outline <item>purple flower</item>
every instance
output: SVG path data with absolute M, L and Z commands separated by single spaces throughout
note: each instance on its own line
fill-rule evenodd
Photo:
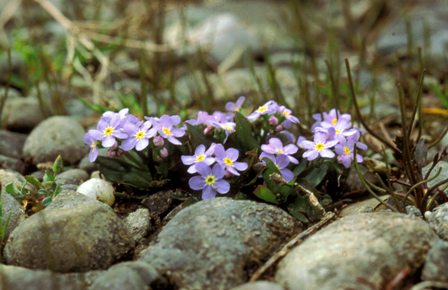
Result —
M 189 182 L 190 187 L 194 190 L 203 190 L 202 196 L 203 200 L 213 198 L 216 196 L 216 191 L 222 194 L 229 192 L 230 187 L 229 183 L 221 178 L 223 178 L 225 174 L 225 170 L 217 163 L 212 169 L 203 161 L 196 164 L 197 172 L 202 176 L 195 176 L 190 179 Z
M 164 145 L 164 141 L 162 137 L 158 136 L 153 139 L 153 143 L 156 147 L 160 147 Z
M 223 129 L 226 135 L 226 137 L 223 142 L 224 143 L 225 143 L 227 139 L 230 134 L 231 133 L 235 131 L 235 129 L 236 123 L 232 122 L 228 122 L 222 123 L 212 122 L 213 126 L 214 126 L 217 128 Z
M 335 138 L 339 141 L 343 139 L 344 139 L 344 135 L 346 137 L 356 134 L 358 131 L 355 129 L 349 129 L 351 126 L 349 122 L 345 119 L 339 119 L 334 125 L 327 122 L 321 122 L 322 128 L 320 127 L 316 128 L 316 132 L 324 132 L 330 134 L 331 138 Z
M 242 96 L 235 102 L 237 103 L 229 102 L 226 105 L 226 110 L 231 111 L 238 111 L 240 110 L 242 105 L 245 100 L 245 98 L 246 97 Z
M 153 137 L 157 132 L 154 130 L 150 130 L 151 125 L 152 125 L 150 121 L 146 121 L 140 127 L 131 123 L 125 123 L 123 130 L 128 134 L 128 138 L 122 142 L 122 149 L 128 151 L 134 148 L 138 151 L 145 149 L 149 144 L 149 138 Z
M 130 109 L 126 108 L 121 110 L 117 113 L 110 111 L 104 112 L 101 119 L 102 119 L 108 122 L 111 121 L 112 118 L 117 115 L 120 117 L 122 125 L 125 122 L 136 123 L 140 120 L 137 117 L 131 114 L 128 114 L 129 110 Z
M 288 129 L 291 127 L 291 123 L 300 123 L 299 119 L 296 117 L 292 115 L 291 116 L 292 111 L 288 109 L 284 106 L 280 106 L 278 110 L 280 114 L 284 116 L 286 118 L 282 123 L 281 125 L 285 128 Z
M 239 176 L 241 174 L 236 171 L 243 171 L 247 169 L 248 168 L 248 164 L 243 162 L 236 162 L 237 158 L 238 160 L 239 153 L 238 149 L 230 148 L 225 151 L 223 146 L 221 144 L 217 144 L 214 149 L 216 157 L 216 161 L 224 168 L 231 173 Z
M 295 143 L 295 139 L 296 141 L 294 134 L 293 134 L 290 132 L 286 130 L 284 130 L 280 132 L 280 134 L 284 134 L 286 137 L 288 141 L 288 142 Z
M 269 144 L 267 145 L 261 145 L 261 150 L 262 148 L 263 152 L 260 156 L 260 160 L 267 156 L 267 154 L 272 154 L 285 155 L 288 157 L 289 161 L 295 164 L 298 164 L 298 160 L 295 158 L 288 155 L 295 154 L 298 150 L 297 146 L 293 144 L 289 144 L 284 147 L 280 139 L 278 138 L 270 138 L 269 140 Z
M 299 148 L 304 149 L 303 142 L 304 141 L 306 141 L 306 138 L 304 136 L 300 136 L 297 141 L 297 143 L 296 143 Z
M 356 133 L 352 135 L 347 137 L 348 140 L 354 140 L 356 144 L 356 147 L 360 149 L 365 150 L 368 148 L 366 144 L 359 142 L 360 134 L 360 132 L 365 131 L 365 130 L 355 127 L 354 129 L 358 131 Z M 361 130 L 363 131 L 360 131 Z
M 329 125 L 336 125 L 337 122 L 341 120 L 346 120 L 348 124 L 351 120 L 351 115 L 349 114 L 341 114 L 338 110 L 338 114 L 336 114 L 336 109 L 331 109 L 329 113 L 324 112 L 323 115 L 324 119 L 323 122 L 328 124 Z M 339 119 L 337 118 L 339 115 Z
M 270 114 L 275 113 L 278 107 L 277 103 L 273 101 L 269 101 L 262 106 L 261 106 L 246 118 L 250 120 L 251 121 L 253 121 L 257 119 L 260 115 Z
M 155 125 L 154 125 L 160 135 L 171 143 L 177 145 L 182 145 L 182 143 L 174 137 L 180 137 L 184 136 L 185 132 L 185 128 L 173 128 L 173 125 L 176 125 L 180 123 L 180 117 L 178 116 L 173 116 L 171 117 L 167 115 L 163 115 L 159 120 L 157 124 Z
M 339 161 L 348 169 L 351 165 L 352 160 L 354 160 L 354 148 L 355 140 L 351 139 L 346 142 L 345 139 L 344 140 L 335 146 L 335 150 L 338 155 L 338 161 Z M 357 154 L 357 162 L 359 163 L 363 162 L 363 158 L 361 155 Z
M 279 155 L 275 158 L 272 154 L 271 156 L 265 156 L 270 159 L 271 159 L 279 170 L 283 178 L 287 183 L 293 179 L 294 179 L 294 175 L 292 171 L 286 168 L 290 162 L 287 156 L 285 155 Z M 264 161 L 260 162 L 266 166 L 266 162 L 263 160 Z
M 85 144 L 89 145 L 89 146 L 91 149 L 89 153 L 89 160 L 90 162 L 94 162 L 95 161 L 97 157 L 99 152 L 98 149 L 96 142 L 96 140 L 90 135 L 90 131 L 92 131 L 91 129 L 89 132 L 84 135 L 84 140 Z
M 115 138 L 125 139 L 128 137 L 126 133 L 122 132 L 120 127 L 121 119 L 118 114 L 114 115 L 110 121 L 100 120 L 97 126 L 97 130 L 90 130 L 89 133 L 91 136 L 97 140 L 101 140 L 103 146 L 107 148 L 113 146 L 115 142 Z
M 196 148 L 195 153 L 193 156 L 189 156 L 185 155 L 181 156 L 181 158 L 182 162 L 186 165 L 192 165 L 188 168 L 187 172 L 192 174 L 197 172 L 196 168 L 196 164 L 200 162 L 204 162 L 208 165 L 210 165 L 214 163 L 216 158 L 210 157 L 213 154 L 214 146 L 210 146 L 210 147 L 206 152 L 205 150 L 205 146 L 202 144 Z
M 305 149 L 309 149 L 302 156 L 310 161 L 315 159 L 319 156 L 326 158 L 332 158 L 336 155 L 328 148 L 335 146 L 338 142 L 338 140 L 327 141 L 327 134 L 323 132 L 316 132 L 314 136 L 314 142 L 310 141 L 302 141 L 302 144 Z

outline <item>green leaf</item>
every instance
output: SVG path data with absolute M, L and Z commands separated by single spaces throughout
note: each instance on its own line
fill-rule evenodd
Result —
M 44 177 L 43 176 L 43 181 L 45 186 L 51 185 L 55 180 L 55 178 L 53 174 L 49 171 L 46 171 Z
M 7 226 L 9 222 L 11 214 L 12 214 L 12 211 L 10 211 L 6 220 L 4 224 L 1 229 L 1 238 L 0 236 L 1 240 L 0 243 L 3 243 L 4 238 Z M 0 213 L 1 215 L 1 211 Z
M 53 172 L 55 172 L 55 174 L 59 173 L 61 171 L 63 164 L 61 156 L 59 155 L 56 159 L 52 167 Z
M 320 184 L 327 174 L 327 172 L 329 168 L 330 163 L 329 162 L 325 162 L 318 168 L 314 168 L 309 175 L 308 174 L 305 178 L 309 180 L 313 184 L 316 186 Z
M 244 193 L 240 192 L 237 192 L 239 193 L 235 196 L 234 200 L 250 200 L 250 197 Z
M 115 182 L 123 184 L 128 185 L 141 189 L 145 189 L 149 188 L 150 183 L 152 180 L 152 178 L 148 168 L 139 168 L 123 161 L 124 160 L 119 159 L 106 157 L 102 156 L 98 156 L 95 162 L 102 174 L 108 179 Z
M 274 193 L 278 193 L 280 190 L 282 186 L 278 183 L 272 180 L 271 181 L 270 175 L 274 173 L 277 173 L 281 175 L 280 171 L 279 170 L 272 160 L 266 157 L 262 159 L 266 162 L 267 169 L 263 173 L 263 177 L 265 181 L 268 188 Z
M 307 159 L 304 158 L 300 163 L 298 166 L 296 166 L 293 172 L 294 176 L 296 176 L 296 177 L 300 175 L 306 168 L 308 164 L 308 163 Z
M 26 180 L 25 183 L 21 186 L 20 193 L 23 195 L 27 195 L 31 192 L 26 188 L 26 186 L 28 183 Z
M 42 200 L 42 205 L 46 207 L 50 205 L 52 202 L 52 197 L 50 196 L 47 197 Z
M 198 146 L 202 144 L 205 145 L 206 149 L 208 149 L 211 144 L 214 143 L 220 143 L 216 139 L 210 136 L 206 137 L 201 130 L 197 127 L 187 123 L 185 123 L 190 132 L 191 142 L 191 144 L 194 149 L 198 147 Z
M 109 110 L 108 108 L 99 104 L 92 104 L 83 98 L 78 96 L 77 98 L 86 106 L 95 112 L 101 114 Z
M 37 192 L 40 194 L 47 196 L 48 195 L 48 191 L 45 189 L 41 189 Z
M 44 188 L 44 187 L 40 181 L 38 180 L 33 176 L 25 176 L 25 180 L 29 183 L 34 187 L 37 189 L 41 189 Z
M 182 202 L 182 207 L 185 208 L 200 201 L 198 198 L 192 195 L 183 203 Z
M 269 188 L 263 185 L 260 185 L 254 190 L 254 194 L 259 198 L 273 204 L 279 204 L 276 197 Z
M 293 202 L 292 203 L 287 205 L 287 209 L 292 216 L 293 216 L 302 222 L 306 223 L 310 223 L 309 222 L 308 218 L 302 213 L 308 213 L 311 209 L 308 200 L 309 199 L 305 196 L 296 196 Z
M 13 182 L 12 182 L 8 184 L 7 184 L 5 188 L 6 192 L 7 192 L 13 195 L 14 196 L 18 194 L 19 193 L 21 192 L 17 191 L 15 187 Z
M 237 147 L 238 151 L 243 153 L 259 148 L 260 146 L 259 144 L 253 136 L 251 127 L 251 123 L 239 112 L 235 110 L 236 131 Z
M 53 197 L 56 197 L 62 190 L 62 188 L 58 185 L 56 185 L 56 187 L 55 191 L 53 195 Z

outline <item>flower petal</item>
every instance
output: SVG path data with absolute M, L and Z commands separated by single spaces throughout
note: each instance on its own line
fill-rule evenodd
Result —
M 204 154 L 205 150 L 205 145 L 202 144 L 198 146 L 195 151 L 195 156 L 198 156 Z
M 213 198 L 216 196 L 216 190 L 211 187 L 212 186 L 206 185 L 203 191 L 202 198 L 204 200 L 208 199 Z
M 112 136 L 108 136 L 104 138 L 102 142 L 103 147 L 107 147 L 105 148 L 111 147 L 113 146 L 115 142 L 115 138 Z
M 234 162 L 233 165 L 234 168 L 240 171 L 243 171 L 247 169 L 248 168 L 248 164 L 244 162 Z
M 219 180 L 217 180 L 214 185 L 215 185 L 216 190 L 220 193 L 223 194 L 228 192 L 230 188 L 230 184 L 226 181 L 221 179 Z
M 183 163 L 183 164 L 187 165 L 191 165 L 191 164 L 195 163 L 196 159 L 196 157 L 192 156 L 183 155 L 182 154 L 181 159 Z
M 90 162 L 94 162 L 96 159 L 98 155 L 99 151 L 97 148 L 92 150 L 89 153 L 89 160 Z
M 216 164 L 211 171 L 213 175 L 214 175 L 216 179 L 220 179 L 224 177 L 225 173 L 225 171 L 223 167 L 221 165 L 217 164 Z
M 330 150 L 328 149 L 324 149 L 319 152 L 322 157 L 327 158 L 332 158 L 336 155 Z
M 310 150 L 306 151 L 303 155 L 303 157 L 309 159 L 307 160 L 311 161 L 317 158 L 319 154 L 317 150 Z
M 233 148 L 229 148 L 226 152 L 227 157 L 233 161 L 237 160 L 239 155 L 239 151 L 237 149 Z
M 212 171 L 208 165 L 203 161 L 196 163 L 196 165 L 195 166 L 197 171 L 201 176 L 205 177 L 211 174 L 212 172 Z
M 141 151 L 146 148 L 149 144 L 149 140 L 145 138 L 144 138 L 140 140 L 136 143 L 136 147 L 135 147 L 137 151 Z
M 194 190 L 199 190 L 204 188 L 205 185 L 206 187 L 205 179 L 203 177 L 199 176 L 195 176 L 191 178 L 190 177 L 189 184 L 190 188 Z
M 283 151 L 287 154 L 292 155 L 290 154 L 294 154 L 298 151 L 298 147 L 296 145 L 292 144 L 290 144 L 286 145 L 283 149 Z
M 288 169 L 281 169 L 280 171 L 284 180 L 287 182 L 292 181 L 290 180 L 294 179 L 294 175 L 292 171 Z

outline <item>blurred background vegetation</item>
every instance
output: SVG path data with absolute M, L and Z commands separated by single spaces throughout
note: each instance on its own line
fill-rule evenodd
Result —
M 429 142 L 436 140 L 444 129 L 448 115 L 447 79 L 448 7 L 445 1 L 351 0 L 338 1 L 274 0 L 202 0 L 88 0 L 72 1 L 50 0 L 2 0 L 0 4 L 0 115 L 3 128 L 15 131 L 28 132 L 26 127 L 15 128 L 14 118 L 28 112 L 20 118 L 43 119 L 52 115 L 69 115 L 79 120 L 86 128 L 95 124 L 101 112 L 129 107 L 134 115 L 159 116 L 164 113 L 180 115 L 183 120 L 194 117 L 197 110 L 223 110 L 226 102 L 235 100 L 243 94 L 248 98 L 245 105 L 249 114 L 254 107 L 272 99 L 292 110 L 302 123 L 298 133 L 305 135 L 313 121 L 312 114 L 335 107 L 346 113 L 354 113 L 344 60 L 350 60 L 356 93 L 363 117 L 389 141 L 400 127 L 397 82 L 403 87 L 407 107 L 410 113 L 417 95 L 419 79 L 424 68 L 426 69 L 422 103 L 424 120 L 424 138 Z M 380 151 L 381 144 L 367 135 L 367 142 L 374 151 Z M 23 108 L 31 105 L 31 112 Z

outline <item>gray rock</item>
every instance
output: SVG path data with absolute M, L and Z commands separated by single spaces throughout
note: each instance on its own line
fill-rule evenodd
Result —
M 148 208 L 150 214 L 155 215 L 159 215 L 165 212 L 170 208 L 172 201 L 172 200 L 169 196 L 174 192 L 171 190 L 167 190 L 163 191 L 160 191 L 148 197 L 143 204 L 146 208 Z
M 90 289 L 95 290 L 102 290 L 100 289 L 109 290 L 137 290 L 139 289 L 146 290 L 149 285 L 153 289 L 166 289 L 168 282 L 148 263 L 137 261 L 132 262 L 126 262 L 115 265 L 110 268 L 94 282 Z
M 13 232 L 5 248 L 4 254 L 8 264 L 35 269 L 48 269 L 62 273 L 75 272 L 84 272 L 99 269 L 106 269 L 114 263 L 129 257 L 134 247 L 135 243 L 123 222 L 111 211 L 109 207 L 95 200 L 83 200 L 75 192 L 64 192 L 57 197 L 49 207 L 33 215 L 19 225 Z M 70 199 L 70 195 L 75 202 L 62 204 L 61 201 Z
M 26 98 L 8 99 L 5 105 L 4 112 L 6 122 L 6 127 L 8 130 L 25 133 L 29 133 L 34 128 L 41 122 L 44 120 L 44 116 L 41 111 L 39 107 L 39 103 L 37 99 L 32 97 L 28 97 Z
M 214 198 L 197 203 L 182 210 L 163 228 L 156 240 L 142 255 L 141 260 L 149 263 L 170 279 L 178 288 L 195 289 L 228 289 L 242 284 L 248 280 L 245 268 L 255 261 L 259 263 L 266 260 L 296 231 L 301 228 L 301 223 L 279 208 L 266 204 L 249 201 L 239 201 L 226 198 Z
M 32 270 L 20 267 L 12 266 L 0 265 L 0 290 L 44 290 L 58 290 L 62 289 L 67 290 L 81 290 L 86 289 L 86 284 L 78 277 L 54 273 L 50 271 L 36 270 Z
M 6 156 L 2 155 L 0 155 L 0 167 L 13 170 L 15 171 L 22 172 L 24 168 L 24 163 L 19 159 Z
M 423 218 L 423 216 L 418 208 L 412 205 L 407 205 L 406 207 L 406 211 L 409 215 L 413 215 L 420 218 Z
M 5 233 L 4 242 L 6 242 L 12 232 L 19 224 L 25 220 L 26 216 L 25 212 L 20 203 L 10 194 L 2 190 L 1 194 L 2 210 L 2 216 L 1 223 L 2 227 L 3 227 L 9 214 L 11 214 Z
M 432 1 L 423 5 L 416 5 L 408 11 L 408 16 L 411 22 L 414 47 L 421 46 L 426 48 L 425 54 L 435 60 L 433 64 L 437 65 L 436 61 L 444 57 L 446 50 L 446 46 L 448 42 L 448 34 L 446 31 L 448 12 L 448 8 L 444 1 Z M 400 54 L 405 55 L 408 41 L 408 36 L 405 22 L 399 13 L 394 13 L 394 19 L 382 32 L 377 41 L 377 46 L 378 52 L 382 55 L 393 55 L 397 50 Z M 425 35 L 425 25 L 428 26 L 431 46 L 425 47 L 424 39 Z
M 429 251 L 426 257 L 426 261 L 423 269 L 421 279 L 424 281 L 435 281 L 448 282 L 448 241 L 438 240 Z
M 356 210 L 356 213 L 370 213 L 374 212 L 374 207 L 368 204 L 364 204 L 366 205 L 363 205 Z
M 39 171 L 35 171 L 30 174 L 32 176 L 33 176 L 37 179 L 42 182 L 43 180 L 43 178 L 45 174 L 45 170 L 37 170 Z
M 9 183 L 13 182 L 15 186 L 20 185 L 21 185 L 25 182 L 25 178 L 18 172 L 12 170 L 4 169 L 0 169 L 0 182 L 5 185 L 9 184 Z
M 429 178 L 431 178 L 435 176 L 439 170 L 439 168 L 442 168 L 440 173 L 438 177 L 433 180 L 429 182 L 428 183 L 428 187 L 431 187 L 436 184 L 448 178 L 448 162 L 443 161 L 439 161 L 436 165 L 429 176 Z M 428 172 L 432 165 L 432 163 L 430 163 L 422 169 L 423 176 L 426 176 L 427 172 Z M 445 191 L 448 195 L 448 187 Z M 438 188 L 440 188 L 444 186 L 443 184 L 442 186 Z
M 67 185 L 63 185 L 61 186 L 62 190 L 64 190 L 77 191 L 77 190 L 79 186 L 74 184 L 65 184 Z
M 364 278 L 376 288 L 379 289 L 384 285 L 392 280 L 398 272 L 406 267 L 410 267 L 411 272 L 407 277 L 412 278 L 420 266 L 424 263 L 427 252 L 438 238 L 424 220 L 409 215 L 394 213 L 366 213 L 361 215 L 353 215 L 345 217 L 335 222 L 309 238 L 294 249 L 279 263 L 275 281 L 287 289 L 318 289 L 322 290 L 345 289 L 370 290 L 371 288 L 358 281 L 358 278 Z
M 448 203 L 444 203 L 434 209 L 428 220 L 428 222 L 431 227 L 442 240 L 448 241 Z
M 89 179 L 89 174 L 85 171 L 81 169 L 72 169 L 61 173 L 57 175 L 57 179 L 56 183 L 62 186 L 63 185 L 69 185 L 67 184 L 75 185 L 79 185 L 83 183 L 85 181 Z
M 79 165 L 79 169 L 81 169 L 85 171 L 90 175 L 93 171 L 98 170 L 97 166 L 89 160 L 88 155 L 84 157 L 83 157 Z
M 150 228 L 151 224 L 150 222 L 151 218 L 149 214 L 149 210 L 145 208 L 141 208 L 136 210 L 137 211 L 131 213 L 123 220 L 125 224 L 128 228 L 135 241 L 138 242 L 147 235 Z
M 66 209 L 91 204 L 99 205 L 105 209 L 113 212 L 111 207 L 103 203 L 77 192 L 73 190 L 63 190 L 52 202 L 45 210 L 62 209 Z
M 231 289 L 232 290 L 282 290 L 286 289 L 276 283 L 267 281 L 256 281 L 258 282 L 253 282 L 244 284 Z
M 26 140 L 23 150 L 25 159 L 34 156 L 33 160 L 33 164 L 36 164 L 44 162 L 53 162 L 60 154 L 64 162 L 74 164 L 87 154 L 89 147 L 84 144 L 83 139 L 85 132 L 81 125 L 69 117 L 60 116 L 56 116 L 47 119 L 32 131 Z
M 22 157 L 23 153 L 23 148 L 27 135 L 3 130 L 0 130 L 0 151 L 2 155 L 18 159 Z

